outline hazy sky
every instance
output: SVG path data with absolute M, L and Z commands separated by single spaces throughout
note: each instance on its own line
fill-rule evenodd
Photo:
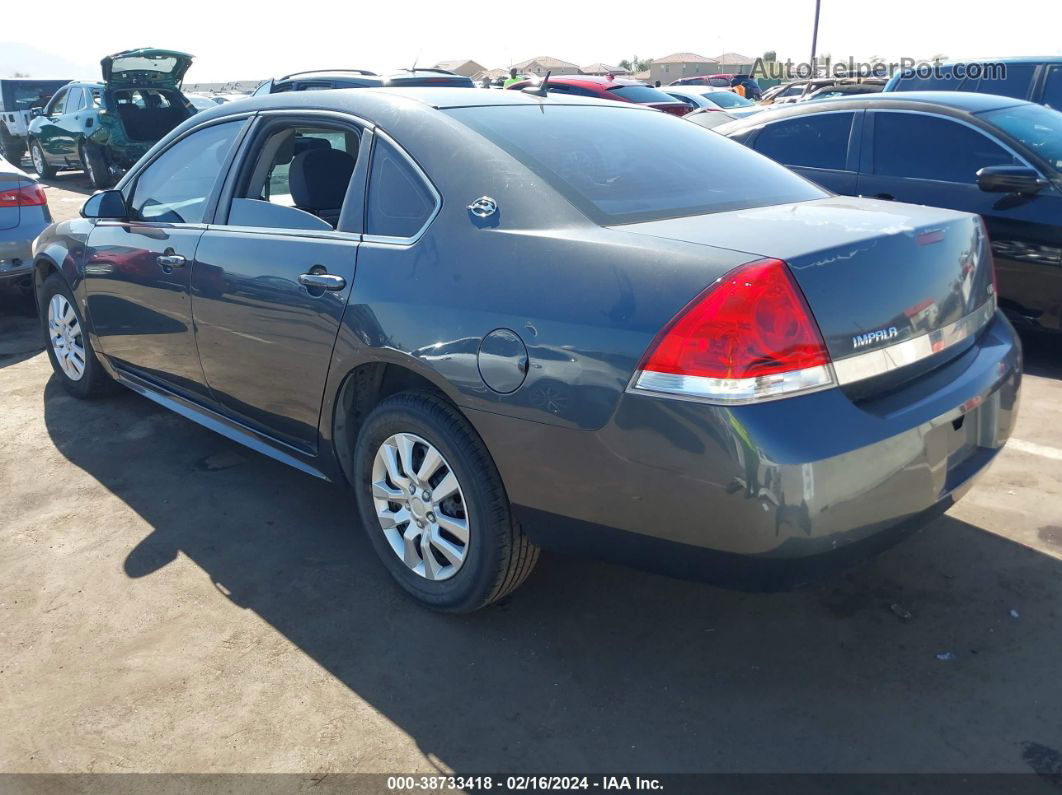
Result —
M 191 82 L 257 78 L 316 67 L 359 67 L 379 70 L 410 65 L 416 57 L 423 66 L 451 58 L 472 58 L 490 68 L 539 55 L 550 55 L 581 64 L 690 51 L 711 56 L 726 50 L 756 56 L 771 48 L 782 58 L 808 59 L 815 0 L 761 0 L 666 3 L 667 13 L 654 13 L 654 3 L 608 0 L 553 3 L 402 0 L 398 2 L 238 2 L 187 0 L 177 3 L 130 3 L 86 14 L 83 0 L 50 0 L 47 18 L 78 23 L 26 25 L 0 32 L 0 37 L 62 56 L 96 73 L 101 55 L 134 46 L 161 46 L 188 51 L 198 56 L 187 78 Z M 855 0 L 823 0 L 818 49 L 836 56 L 926 57 L 939 53 L 955 57 L 1062 53 L 1062 0 L 890 0 L 872 3 Z M 30 35 L 32 30 L 47 31 L 43 40 Z

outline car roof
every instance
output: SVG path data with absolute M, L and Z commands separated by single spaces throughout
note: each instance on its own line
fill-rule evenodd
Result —
M 803 103 L 786 104 L 775 108 L 768 107 L 762 112 L 730 124 L 727 129 L 733 131 L 754 127 L 783 118 L 811 113 L 827 112 L 833 110 L 870 109 L 889 109 L 906 110 L 929 109 L 944 110 L 961 113 L 974 113 L 1019 105 L 1029 105 L 1033 103 L 1001 96 L 984 94 L 959 92 L 880 92 L 869 94 L 859 94 L 840 98 Z
M 956 60 L 949 60 L 941 62 L 941 66 L 953 66 L 960 63 L 964 64 L 975 63 L 979 64 L 990 63 L 1062 63 L 1062 55 L 1057 55 L 1053 56 L 1022 56 L 1000 57 L 975 58 Z
M 607 76 L 589 75 L 559 75 L 550 77 L 548 83 L 564 84 L 575 83 L 602 85 L 646 85 L 644 82 L 630 78 L 617 76 L 611 78 Z

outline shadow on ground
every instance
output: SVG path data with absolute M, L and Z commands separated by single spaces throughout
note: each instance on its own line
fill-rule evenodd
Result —
M 37 308 L 32 294 L 17 287 L 6 285 L 0 285 L 0 368 L 21 362 L 42 352 L 43 346 L 40 327 L 37 320 Z
M 1061 763 L 1059 730 L 1062 567 L 1058 561 L 948 516 L 861 569 L 800 592 L 772 595 L 741 594 L 590 562 L 547 556 L 525 586 L 504 603 L 467 618 L 436 615 L 413 605 L 392 585 L 357 523 L 347 491 L 310 478 L 234 445 L 131 394 L 92 404 L 71 400 L 53 376 L 43 396 L 47 430 L 58 449 L 141 515 L 154 530 L 130 550 L 124 565 L 129 578 L 151 577 L 182 552 L 210 575 L 223 598 L 255 613 L 417 742 L 422 751 L 460 773 L 506 770 L 643 771 L 971 771 L 1052 769 Z M 204 463 L 220 460 L 229 468 L 214 469 Z
M 1036 333 L 1024 333 L 1022 339 L 1025 371 L 1029 374 L 1062 380 L 1062 334 Z

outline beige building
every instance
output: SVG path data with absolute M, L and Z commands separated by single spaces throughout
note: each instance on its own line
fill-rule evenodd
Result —
M 611 74 L 617 76 L 623 75 L 625 76 L 630 74 L 629 70 L 622 67 L 609 65 L 600 62 L 581 67 L 580 69 L 583 74 L 602 76 L 607 74 Z
M 473 60 L 463 59 L 465 60 L 458 59 L 444 61 L 437 63 L 434 68 L 443 69 L 464 76 L 472 78 L 476 74 L 485 72 L 487 68 Z
M 577 74 L 581 73 L 579 65 L 548 56 L 539 56 L 519 63 L 513 64 L 512 68 L 516 69 L 519 74 L 527 74 L 539 76 L 544 76 L 548 71 L 554 75 Z
M 712 58 L 692 53 L 676 53 L 652 60 L 650 67 L 650 82 L 660 81 L 664 86 L 680 78 L 717 73 L 722 71 L 719 62 Z

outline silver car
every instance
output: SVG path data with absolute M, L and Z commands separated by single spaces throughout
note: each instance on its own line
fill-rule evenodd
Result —
M 6 286 L 16 283 L 27 288 L 32 286 L 32 242 L 52 221 L 45 193 L 37 180 L 0 156 L 0 286 Z
M 660 90 L 698 110 L 724 111 L 736 118 L 740 118 L 757 113 L 762 109 L 759 105 L 729 89 L 722 89 L 712 86 L 681 85 L 683 86 L 664 86 Z

